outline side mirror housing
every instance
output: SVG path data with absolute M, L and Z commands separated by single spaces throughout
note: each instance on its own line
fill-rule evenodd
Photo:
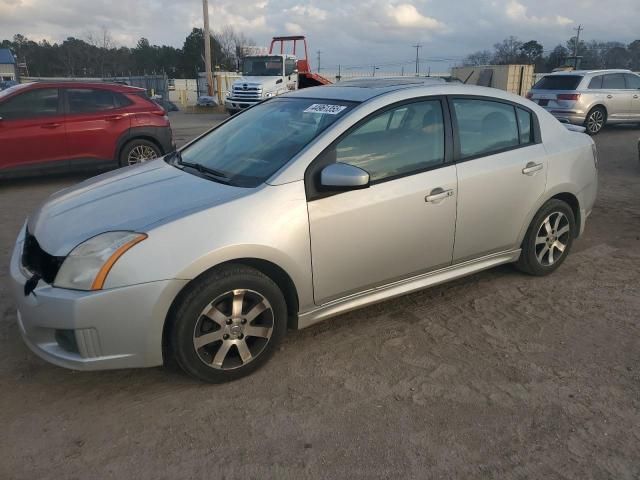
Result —
M 320 180 L 320 185 L 323 190 L 338 191 L 344 191 L 367 188 L 370 186 L 370 176 L 368 172 L 356 166 L 338 162 L 328 165 L 321 171 Z

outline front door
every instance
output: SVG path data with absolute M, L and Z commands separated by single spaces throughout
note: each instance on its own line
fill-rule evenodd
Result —
M 0 169 L 27 167 L 46 163 L 66 165 L 67 153 L 66 131 L 58 88 L 35 88 L 15 95 L 0 103 Z
M 331 300 L 451 264 L 455 226 L 457 178 L 455 165 L 445 162 L 445 138 L 443 108 L 440 100 L 427 100 L 402 105 L 374 114 L 335 143 L 329 150 L 330 160 L 354 165 L 368 171 L 372 183 L 369 188 L 310 198 L 308 203 L 313 271 L 314 295 L 317 305 Z
M 545 150 L 538 137 L 531 112 L 513 104 L 475 98 L 462 97 L 451 99 L 458 163 L 458 203 L 455 245 L 453 261 L 457 263 L 494 253 L 519 248 L 518 238 L 532 207 L 544 192 L 546 184 L 547 163 Z

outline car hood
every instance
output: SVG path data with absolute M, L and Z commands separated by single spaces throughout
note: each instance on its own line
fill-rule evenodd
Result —
M 152 226 L 170 221 L 176 217 L 222 204 L 249 193 L 251 189 L 235 187 L 222 184 L 187 173 L 170 165 L 161 159 L 136 166 L 121 169 L 95 177 L 52 195 L 28 220 L 28 229 L 36 238 L 43 250 L 52 255 L 65 256 L 76 246 L 87 239 L 104 232 L 122 230 L 143 232 Z

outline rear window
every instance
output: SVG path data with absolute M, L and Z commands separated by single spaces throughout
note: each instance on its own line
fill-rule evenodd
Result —
M 553 75 L 544 77 L 534 85 L 533 89 L 542 90 L 576 90 L 583 77 L 578 75 Z

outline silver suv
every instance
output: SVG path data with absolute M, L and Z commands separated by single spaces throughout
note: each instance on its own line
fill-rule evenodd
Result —
M 566 259 L 574 239 L 582 233 L 598 191 L 594 141 L 573 125 L 563 126 L 540 107 L 522 98 L 495 89 L 409 80 L 382 80 L 310 88 L 279 96 L 244 110 L 168 157 L 108 173 L 55 194 L 30 217 L 18 236 L 11 263 L 12 288 L 18 307 L 18 326 L 27 345 L 42 358 L 62 366 L 83 370 L 156 366 L 172 356 L 185 371 L 203 380 L 218 382 L 248 374 L 267 360 L 289 328 L 301 328 L 357 308 L 506 263 L 534 275 L 550 274 Z
M 596 70 L 594 71 L 580 71 L 558 72 L 546 75 L 533 86 L 527 97 L 548 111 L 561 121 L 585 126 L 589 134 L 595 135 L 607 124 L 640 122 L 640 76 L 628 70 Z

